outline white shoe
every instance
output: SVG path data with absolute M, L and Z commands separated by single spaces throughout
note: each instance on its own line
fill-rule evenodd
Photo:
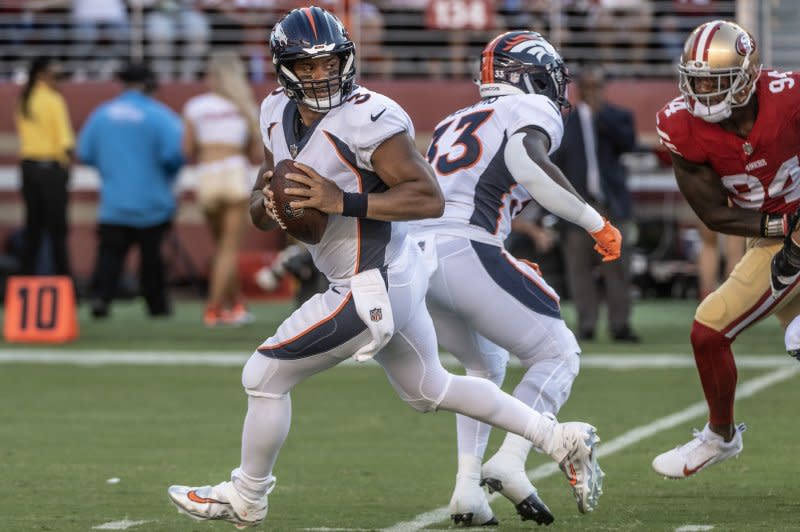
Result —
M 723 437 L 711 431 L 707 423 L 702 431 L 693 430 L 694 438 L 687 443 L 657 456 L 652 463 L 653 470 L 666 477 L 676 479 L 689 477 L 710 466 L 738 455 L 743 450 L 742 433 L 747 429 L 743 423 L 735 427 L 733 439 L 729 442 L 725 442 Z
M 168 487 L 168 495 L 172 503 L 177 507 L 179 511 L 197 520 L 224 520 L 232 523 L 239 529 L 256 526 L 262 523 L 267 514 L 268 507 L 266 495 L 256 503 L 245 500 L 235 489 L 232 482 L 227 481 L 213 486 L 192 487 L 176 485 Z
M 271 292 L 277 289 L 280 280 L 270 267 L 264 266 L 255 273 L 254 277 L 254 281 L 259 288 L 266 292 Z
M 514 504 L 518 513 L 523 521 L 533 520 L 538 524 L 550 525 L 555 519 L 551 511 L 539 497 L 536 489 L 531 483 L 525 471 L 525 464 L 518 458 L 507 453 L 499 452 L 483 465 L 481 485 L 486 485 L 490 493 L 498 492 Z
M 480 486 L 480 478 L 459 474 L 456 478 L 456 485 L 449 504 L 450 516 L 455 525 L 470 526 L 484 526 L 497 525 L 498 523 L 488 502 L 485 492 Z
M 549 454 L 558 461 L 559 466 L 571 485 L 578 509 L 582 513 L 592 512 L 597 505 L 602 492 L 602 485 L 604 474 L 597 461 L 596 446 L 600 440 L 596 433 L 596 428 L 589 424 L 580 422 L 558 423 L 554 430 L 553 439 L 554 445 L 553 450 Z

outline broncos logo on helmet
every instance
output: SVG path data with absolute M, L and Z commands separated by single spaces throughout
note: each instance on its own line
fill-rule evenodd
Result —
M 319 7 L 306 7 L 292 10 L 276 23 L 270 35 L 270 45 L 279 83 L 284 87 L 289 98 L 303 104 L 316 112 L 325 112 L 344 103 L 346 97 L 354 88 L 355 70 L 355 47 L 343 25 L 335 15 Z M 294 71 L 294 63 L 303 59 L 314 59 L 327 57 L 337 55 L 341 61 L 338 75 L 322 80 L 300 80 Z
M 546 95 L 561 108 L 566 109 L 570 107 L 567 97 L 567 86 L 570 80 L 568 72 L 560 55 L 555 49 L 541 34 L 531 31 L 514 31 L 500 34 L 488 44 L 481 54 L 481 66 L 480 93 L 483 98 L 494 96 L 525 93 Z

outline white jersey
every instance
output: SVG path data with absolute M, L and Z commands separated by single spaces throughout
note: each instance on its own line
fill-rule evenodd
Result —
M 563 136 L 563 123 L 560 111 L 552 100 L 543 95 L 521 94 L 486 98 L 471 106 L 459 110 L 445 118 L 436 127 L 426 155 L 435 171 L 446 200 L 444 215 L 440 218 L 418 221 L 411 224 L 412 230 L 459 236 L 494 244 L 501 245 L 510 232 L 511 221 L 531 199 L 531 194 L 517 183 L 505 165 L 504 152 L 508 138 L 522 127 L 531 126 L 545 133 L 550 138 L 550 154 L 558 148 Z
M 215 93 L 206 93 L 194 97 L 187 101 L 184 107 L 183 114 L 192 126 L 198 143 L 203 144 L 215 143 L 232 145 L 242 147 L 247 145 L 249 133 L 246 119 L 242 115 L 240 110 L 230 101 Z
M 386 139 L 404 131 L 413 137 L 414 131 L 410 118 L 398 104 L 387 97 L 359 86 L 346 99 L 345 103 L 329 111 L 300 138 L 295 134 L 298 115 L 297 104 L 286 96 L 282 88 L 266 97 L 261 106 L 260 123 L 263 143 L 273 154 L 275 165 L 285 159 L 292 159 L 307 165 L 323 176 L 334 181 L 344 192 L 380 192 L 389 189 L 374 171 L 371 160 L 374 150 Z M 317 245 L 308 245 L 316 266 L 332 281 L 347 279 L 356 273 L 389 265 L 400 253 L 406 237 L 406 224 L 334 215 L 329 215 L 328 224 L 322 239 Z

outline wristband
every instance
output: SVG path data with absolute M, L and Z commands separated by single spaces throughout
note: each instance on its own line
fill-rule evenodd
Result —
M 342 216 L 362 218 L 366 218 L 368 207 L 368 193 L 353 193 L 343 192 L 343 203 Z
M 786 236 L 788 232 L 788 217 L 784 214 L 765 214 L 762 215 L 761 226 L 761 235 L 768 238 L 778 238 Z

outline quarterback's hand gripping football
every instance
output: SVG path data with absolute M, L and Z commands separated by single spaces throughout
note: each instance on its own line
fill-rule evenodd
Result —
M 292 173 L 286 175 L 290 180 L 305 186 L 303 187 L 290 187 L 285 189 L 286 194 L 305 197 L 302 201 L 295 200 L 291 202 L 291 207 L 296 209 L 303 208 L 314 208 L 324 213 L 333 214 L 342 213 L 342 191 L 335 182 L 322 176 L 315 170 L 309 166 L 295 161 L 294 166 L 306 174 Z
M 617 259 L 621 256 L 622 238 L 620 231 L 604 218 L 604 225 L 600 230 L 589 233 L 596 243 L 593 249 L 603 257 L 602 262 L 609 262 Z

